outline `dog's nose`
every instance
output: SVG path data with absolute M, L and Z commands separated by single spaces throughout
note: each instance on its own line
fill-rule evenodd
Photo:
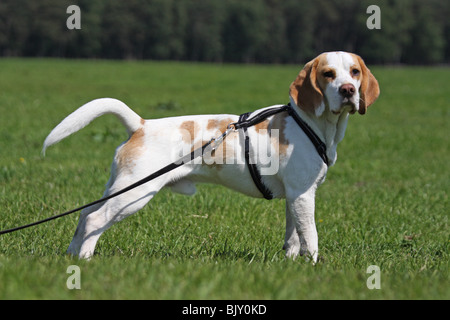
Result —
M 344 97 L 347 98 L 349 98 L 353 96 L 356 90 L 353 84 L 349 84 L 349 83 L 347 84 L 343 84 L 339 89 L 340 94 Z

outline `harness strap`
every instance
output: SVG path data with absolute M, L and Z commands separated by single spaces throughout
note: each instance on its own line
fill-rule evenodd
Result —
M 329 166 L 329 160 L 326 154 L 326 146 L 325 144 L 317 135 L 311 128 L 298 114 L 292 107 L 289 103 L 288 106 L 287 110 L 289 114 L 296 122 L 301 128 L 311 141 L 316 149 L 319 155 L 327 166 Z
M 250 162 L 250 143 L 249 136 L 247 130 L 247 126 L 242 126 L 242 122 L 243 123 L 247 122 L 246 121 L 251 112 L 242 114 L 239 118 L 239 122 L 235 125 L 239 125 L 243 129 L 244 139 L 244 144 L 245 150 L 244 154 L 246 163 L 249 170 L 252 178 L 257 188 L 261 192 L 265 199 L 269 200 L 273 199 L 273 195 L 271 191 L 266 187 L 262 181 L 262 178 L 256 164 Z
M 268 108 L 255 115 L 249 119 L 248 118 L 252 113 L 253 112 L 249 112 L 241 115 L 238 122 L 234 124 L 233 124 L 235 129 L 245 128 L 256 125 L 257 124 L 263 121 L 269 117 L 275 114 L 280 113 L 284 111 L 288 111 L 291 107 L 289 103 L 288 105 L 284 105 L 280 107 Z
M 253 126 L 263 121 L 269 117 L 278 113 L 287 111 L 289 114 L 308 137 L 316 149 L 319 155 L 327 166 L 329 166 L 329 161 L 326 152 L 326 145 L 311 128 L 295 111 L 289 103 L 289 104 L 278 107 L 267 109 L 248 119 L 252 112 L 245 113 L 240 116 L 238 122 L 233 124 L 235 129 L 243 129 L 244 139 L 244 154 L 246 163 L 254 183 L 265 199 L 269 200 L 273 199 L 273 194 L 264 184 L 260 173 L 256 165 L 257 164 L 250 163 L 250 142 L 247 130 L 248 127 Z

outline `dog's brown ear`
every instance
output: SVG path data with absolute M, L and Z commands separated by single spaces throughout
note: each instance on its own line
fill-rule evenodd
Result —
M 305 111 L 312 112 L 314 113 L 316 108 L 320 105 L 323 100 L 323 95 L 317 84 L 316 76 L 319 59 L 317 58 L 306 64 L 299 74 L 295 80 L 290 86 L 290 91 L 289 93 L 294 102 L 301 108 Z
M 367 67 L 361 57 L 356 56 L 361 67 L 362 71 L 362 77 L 360 89 L 359 113 L 362 115 L 366 113 L 367 108 L 372 104 L 373 104 L 378 97 L 380 93 L 379 85 L 378 82 L 371 72 Z

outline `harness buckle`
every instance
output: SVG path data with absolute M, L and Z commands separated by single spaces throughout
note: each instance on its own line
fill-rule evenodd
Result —
M 235 124 L 231 123 L 227 126 L 227 130 L 219 136 L 214 138 L 214 136 L 210 141 L 210 150 L 211 152 L 217 149 L 229 133 L 235 129 L 230 126 L 234 125 Z
M 236 126 L 238 123 L 239 122 L 235 122 L 228 124 L 227 129 L 227 130 L 231 130 L 230 129 L 234 131 L 235 131 L 239 130 L 236 128 Z

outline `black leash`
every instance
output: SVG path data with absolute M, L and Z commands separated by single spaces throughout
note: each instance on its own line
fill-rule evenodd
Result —
M 282 112 L 287 111 L 289 115 L 293 117 L 296 122 L 302 129 L 312 142 L 323 161 L 328 165 L 328 159 L 326 155 L 326 146 L 304 120 L 300 118 L 290 104 L 280 107 L 270 108 L 262 111 L 249 119 L 248 118 L 251 113 L 241 115 L 238 122 L 229 124 L 226 131 L 220 136 L 211 140 L 178 160 L 166 166 L 125 188 L 105 197 L 79 207 L 51 217 L 25 225 L 0 231 L 0 235 L 9 233 L 44 223 L 73 213 L 103 202 L 120 195 L 128 191 L 148 182 L 181 166 L 188 163 L 197 158 L 204 155 L 205 153 L 214 151 L 223 141 L 228 134 L 233 130 L 244 129 L 245 137 L 245 157 L 254 181 L 256 185 L 266 199 L 272 199 L 273 196 L 270 190 L 263 184 L 257 166 L 249 163 L 249 143 L 248 136 L 246 132 L 247 128 L 255 125 L 263 121 L 267 118 L 275 114 Z
M 70 214 L 82 210 L 86 208 L 103 202 L 120 195 L 128 191 L 148 182 L 185 164 L 203 155 L 207 152 L 211 152 L 216 149 L 226 136 L 231 130 L 229 127 L 222 135 L 217 138 L 214 138 L 202 146 L 196 149 L 189 154 L 184 156 L 177 161 L 170 164 L 164 167 L 144 178 L 112 194 L 105 197 L 79 207 L 54 216 L 38 221 L 25 225 L 0 231 L 0 235 L 9 233 L 30 227 L 44 223 Z

